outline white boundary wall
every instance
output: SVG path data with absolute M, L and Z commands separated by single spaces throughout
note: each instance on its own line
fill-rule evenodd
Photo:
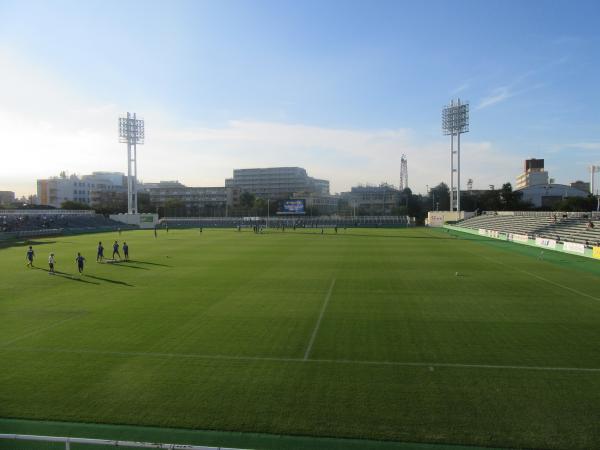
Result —
M 600 247 L 596 246 L 588 249 L 584 244 L 571 242 L 561 242 L 551 239 L 536 237 L 538 238 L 530 238 L 526 235 L 510 233 L 500 232 L 493 230 L 488 230 L 481 228 L 477 230 L 451 225 L 444 225 L 445 228 L 469 234 L 482 236 L 505 241 L 526 245 L 554 250 L 560 252 L 571 254 L 576 254 L 587 257 L 596 259 L 600 259 Z
M 158 215 L 149 213 L 139 213 L 137 214 L 114 214 L 109 216 L 111 219 L 125 224 L 138 226 L 143 229 L 153 229 L 158 223 Z
M 80 438 L 70 437 L 43 436 L 35 435 L 6 434 L 0 434 L 0 439 L 13 440 L 55 442 L 64 443 L 66 450 L 70 450 L 70 444 L 78 444 L 99 445 L 119 447 L 140 448 L 153 448 L 179 450 L 242 450 L 231 448 L 186 445 L 178 444 L 152 443 L 146 442 L 107 440 L 103 439 Z
M 445 223 L 450 221 L 455 222 L 459 220 L 467 219 L 476 215 L 474 212 L 460 211 L 429 211 L 428 216 L 425 222 L 426 226 L 435 227 L 443 227 Z

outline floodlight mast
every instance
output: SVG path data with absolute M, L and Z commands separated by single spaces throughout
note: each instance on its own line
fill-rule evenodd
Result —
M 119 142 L 127 144 L 128 164 L 128 176 L 127 180 L 128 192 L 128 214 L 138 214 L 137 183 L 137 144 L 144 144 L 145 134 L 144 121 L 136 118 L 136 113 L 132 114 L 128 112 L 126 117 L 119 117 Z
M 450 198 L 450 211 L 460 211 L 460 135 L 469 131 L 469 103 L 463 103 L 459 100 L 452 100 L 450 104 L 443 108 L 442 115 L 442 126 L 444 135 L 451 135 L 451 175 Z M 454 149 L 454 136 L 457 136 L 457 147 L 456 152 Z M 456 187 L 454 181 L 454 175 L 456 171 Z

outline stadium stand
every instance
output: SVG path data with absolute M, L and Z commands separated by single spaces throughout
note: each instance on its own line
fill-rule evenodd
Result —
M 538 237 L 578 243 L 589 245 L 600 245 L 600 213 L 596 212 L 587 213 L 545 212 L 486 212 L 481 215 L 459 221 L 456 226 L 477 230 L 482 229 L 491 230 L 500 232 L 527 235 L 531 238 Z
M 340 227 L 369 227 L 374 228 L 405 227 L 414 225 L 414 221 L 407 216 L 366 216 L 348 217 L 324 216 L 322 217 L 304 217 L 300 218 L 278 217 L 272 217 L 268 219 L 265 217 L 249 217 L 237 218 L 215 217 L 211 218 L 199 217 L 194 218 L 188 217 L 167 217 L 160 220 L 160 224 L 175 228 L 195 228 L 204 227 L 208 228 L 215 227 L 223 228 L 252 227 L 257 225 L 265 227 L 267 225 L 272 228 L 289 227 L 305 228 Z
M 114 230 L 118 228 L 131 228 L 130 226 L 114 221 L 92 211 L 60 210 L 0 210 L 0 237 L 5 239 L 15 237 L 25 237 L 55 234 L 71 233 Z

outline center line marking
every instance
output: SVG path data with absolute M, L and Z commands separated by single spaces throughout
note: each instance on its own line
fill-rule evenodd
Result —
M 426 362 L 392 361 L 362 360 L 334 359 L 309 359 L 261 356 L 221 355 L 157 352 L 129 351 L 115 351 L 83 349 L 35 348 L 21 347 L 0 348 L 0 351 L 20 352 L 82 354 L 131 357 L 166 358 L 197 359 L 233 361 L 255 361 L 289 363 L 316 363 L 377 366 L 417 367 L 428 368 L 430 372 L 434 368 L 483 369 L 508 370 L 546 371 L 584 372 L 600 373 L 600 368 L 592 367 L 546 366 L 510 365 L 495 364 Z
M 312 334 L 308 345 L 304 355 L 304 361 L 308 360 L 311 351 L 323 317 L 325 311 L 330 299 L 336 280 L 337 279 L 333 278 L 328 291 L 324 302 L 322 307 L 316 324 Z

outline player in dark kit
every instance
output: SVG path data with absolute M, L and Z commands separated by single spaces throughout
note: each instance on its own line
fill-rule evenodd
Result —
M 84 269 L 84 263 L 85 259 L 79 252 L 75 260 L 77 264 L 79 273 L 82 274 Z
M 101 262 L 103 259 L 103 254 L 104 248 L 101 241 L 98 243 L 97 252 L 97 262 Z
M 121 260 L 121 257 L 119 251 L 119 246 L 118 241 L 115 241 L 113 245 L 113 250 L 112 259 L 114 260 L 116 254 Z
M 129 259 L 129 248 L 126 242 L 124 242 L 122 248 L 124 253 L 124 257 L 125 261 L 128 261 Z
M 29 248 L 26 253 L 27 267 L 33 267 L 33 262 L 35 254 L 32 248 L 32 246 L 29 246 Z

